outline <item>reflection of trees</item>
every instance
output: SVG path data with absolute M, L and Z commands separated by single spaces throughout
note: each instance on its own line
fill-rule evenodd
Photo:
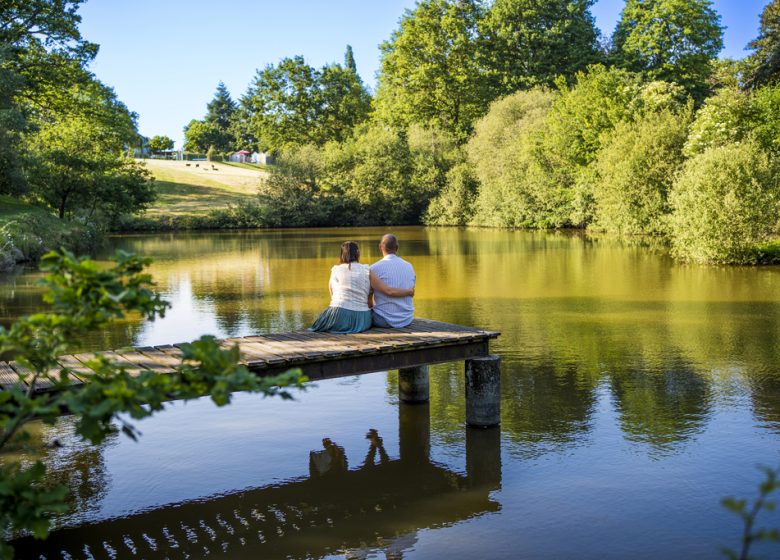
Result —
M 574 364 L 557 364 L 552 359 L 535 365 L 517 364 L 505 367 L 506 374 L 503 378 L 502 395 L 502 430 L 517 442 L 534 444 L 532 448 L 524 449 L 528 453 L 535 454 L 546 448 L 563 446 L 579 440 L 591 429 L 590 420 L 596 400 L 595 393 L 596 379 L 584 379 Z
M 97 509 L 108 488 L 109 476 L 106 467 L 103 453 L 106 447 L 116 441 L 117 435 L 113 434 L 99 447 L 84 442 L 75 433 L 75 417 L 60 417 L 52 427 L 41 422 L 34 422 L 28 425 L 25 430 L 29 435 L 28 445 L 29 449 L 21 459 L 40 460 L 47 465 L 46 484 L 52 486 L 65 486 L 69 490 L 67 500 L 70 511 L 60 518 L 54 520 L 55 527 L 86 517 L 90 512 Z
M 770 429 L 777 433 L 780 433 L 780 372 L 776 369 L 773 370 L 765 369 L 763 371 L 755 372 L 749 377 L 749 383 L 753 404 L 754 413 L 757 419 L 761 422 L 767 424 Z
M 629 440 L 649 444 L 654 452 L 665 453 L 674 451 L 680 442 L 703 430 L 711 408 L 711 393 L 710 382 L 697 373 L 693 368 L 681 361 L 671 361 L 665 367 L 655 371 L 643 364 L 627 365 L 610 370 L 611 386 L 623 430 Z

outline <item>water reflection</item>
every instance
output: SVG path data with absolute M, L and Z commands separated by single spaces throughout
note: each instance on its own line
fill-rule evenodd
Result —
M 113 558 L 140 558 L 155 557 L 178 558 L 209 556 L 219 558 L 309 558 L 338 553 L 353 559 L 382 553 L 387 558 L 401 558 L 414 547 L 419 530 L 445 526 L 501 509 L 498 502 L 491 498 L 491 492 L 501 487 L 500 430 L 468 430 L 466 436 L 466 474 L 461 474 L 431 460 L 429 409 L 427 405 L 399 405 L 400 459 L 390 459 L 378 430 L 370 429 L 366 436 L 368 447 L 364 461 L 356 468 L 350 470 L 344 449 L 329 438 L 323 439 L 323 448 L 309 452 L 309 476 L 291 480 L 281 484 L 195 502 L 180 503 L 132 516 L 56 531 L 44 543 L 22 538 L 13 544 L 21 557 L 54 558 L 109 555 Z
M 629 364 L 621 371 L 613 371 L 611 387 L 624 432 L 629 440 L 650 445 L 652 453 L 667 453 L 678 449 L 680 443 L 703 430 L 710 409 L 710 387 L 707 381 L 684 363 L 671 364 L 658 372 Z

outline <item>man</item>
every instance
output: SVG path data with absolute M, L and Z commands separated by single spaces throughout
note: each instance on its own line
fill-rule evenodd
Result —
M 396 236 L 392 234 L 387 234 L 382 237 L 379 248 L 384 258 L 370 266 L 371 272 L 391 288 L 410 289 L 415 288 L 416 278 L 412 265 L 403 259 L 397 256 L 398 244 Z M 373 326 L 378 327 L 402 328 L 410 324 L 414 316 L 413 300 L 411 296 L 401 297 L 390 297 L 376 290 L 374 294 L 373 319 Z

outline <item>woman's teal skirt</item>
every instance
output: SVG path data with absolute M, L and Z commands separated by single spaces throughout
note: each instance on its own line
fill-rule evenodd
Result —
M 372 327 L 372 313 L 370 310 L 364 311 L 355 311 L 339 307 L 328 307 L 315 321 L 309 330 L 342 334 L 356 333 L 364 331 Z

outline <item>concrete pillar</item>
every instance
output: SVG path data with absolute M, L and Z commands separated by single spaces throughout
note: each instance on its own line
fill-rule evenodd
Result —
M 493 355 L 488 356 L 470 359 L 465 361 L 466 393 L 466 422 L 468 426 L 483 428 L 500 425 L 500 357 Z
M 495 490 L 501 487 L 502 472 L 501 457 L 501 431 L 499 427 L 495 426 L 491 428 L 485 429 L 470 427 L 466 427 L 466 467 L 468 484 L 473 488 L 485 488 L 489 490 Z
M 429 401 L 429 369 L 428 365 L 410 368 L 399 369 L 399 398 L 402 403 L 425 403 Z
M 423 464 L 429 462 L 430 450 L 430 417 L 429 404 L 425 403 L 415 405 L 411 404 L 399 403 L 399 448 L 401 461 L 408 464 Z

